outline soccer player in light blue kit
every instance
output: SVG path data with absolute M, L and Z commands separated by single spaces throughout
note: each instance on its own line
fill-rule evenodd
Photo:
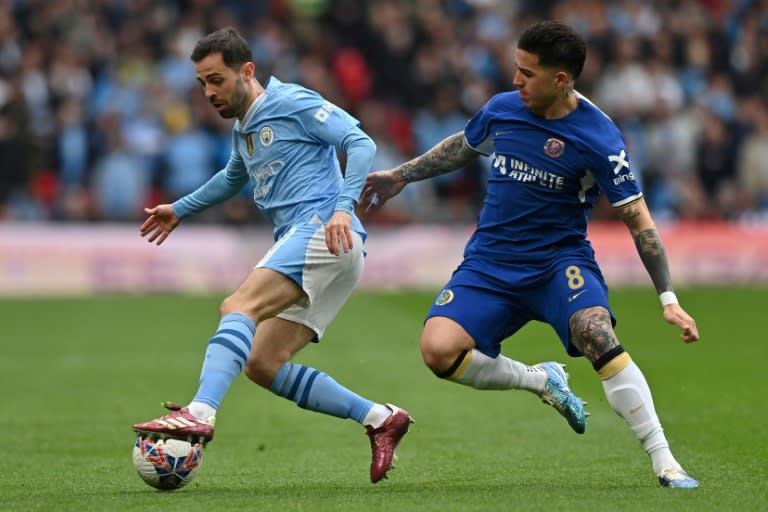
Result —
M 206 97 L 223 118 L 237 118 L 233 129 L 232 152 L 227 166 L 197 190 L 171 204 L 165 204 L 146 209 L 149 216 L 139 231 L 159 246 L 185 218 L 232 197 L 251 183 L 254 202 L 274 225 L 275 243 L 237 290 L 221 303 L 219 327 L 208 343 L 197 392 L 187 407 L 166 402 L 170 414 L 132 427 L 139 434 L 207 442 L 213 438 L 215 415 L 232 381 L 243 371 L 252 381 L 306 409 L 346 419 L 351 418 L 366 427 L 372 451 L 370 478 L 375 483 L 386 477 L 397 446 L 412 421 L 408 412 L 391 404 L 377 404 L 350 391 L 319 370 L 291 362 L 291 357 L 311 341 L 318 341 L 352 291 L 362 273 L 365 232 L 354 211 L 375 151 L 375 143 L 359 128 L 357 120 L 316 93 L 297 85 L 283 83 L 272 76 L 264 88 L 254 77 L 253 57 L 246 41 L 230 26 L 207 35 L 196 44 L 191 57 Z M 336 147 L 347 152 L 347 165 L 343 178 L 337 158 Z
M 613 330 L 614 316 L 608 302 L 607 288 L 587 236 L 588 213 L 602 190 L 632 234 L 638 252 L 660 296 L 665 320 L 681 329 L 684 342 L 695 342 L 699 337 L 695 322 L 679 305 L 672 286 L 667 259 L 660 238 L 631 169 L 624 139 L 612 120 L 572 88 L 586 58 L 586 44 L 582 37 L 564 23 L 551 21 L 534 24 L 521 35 L 515 54 L 517 91 L 495 95 L 467 124 L 464 131 L 449 137 L 424 154 L 391 170 L 370 173 L 360 202 L 378 208 L 407 184 L 459 169 L 481 154 L 492 155 L 492 170 L 477 228 L 466 246 L 463 260 L 428 312 L 421 339 L 421 351 L 426 365 L 439 377 L 480 389 L 523 389 L 531 391 L 556 408 L 578 434 L 586 430 L 584 402 L 570 391 L 562 365 L 552 362 L 530 366 L 500 355 L 501 342 L 532 320 L 550 323 L 570 356 L 585 356 L 599 375 L 609 404 L 625 420 L 652 459 L 653 469 L 663 487 L 694 488 L 699 485 L 674 458 L 653 405 L 650 389 L 641 371 L 619 343 Z

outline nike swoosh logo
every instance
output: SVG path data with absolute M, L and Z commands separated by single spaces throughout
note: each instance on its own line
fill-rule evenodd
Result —
M 569 303 L 573 301 L 588 290 L 584 289 L 586 290 L 582 290 L 573 294 L 568 297 L 568 301 Z
M 629 413 L 630 415 L 635 413 L 645 406 L 645 402 L 644 402 L 639 405 L 639 406 L 632 408 L 629 409 Z

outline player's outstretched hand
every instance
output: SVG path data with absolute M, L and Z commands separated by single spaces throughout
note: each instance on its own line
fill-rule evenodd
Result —
M 699 333 L 694 319 L 684 311 L 679 304 L 669 304 L 664 307 L 663 314 L 665 321 L 680 328 L 682 331 L 680 337 L 684 342 L 689 343 L 699 340 Z
M 401 181 L 396 175 L 392 169 L 388 171 L 378 171 L 368 174 L 359 203 L 364 207 L 366 212 L 370 210 L 374 211 L 381 207 L 392 197 L 398 194 L 405 187 L 405 182 Z
M 353 242 L 351 234 L 351 230 L 352 218 L 350 214 L 342 211 L 336 211 L 325 227 L 325 237 L 326 245 L 330 253 L 336 256 L 340 255 L 340 248 L 344 253 L 348 253 L 353 248 Z
M 145 208 L 144 210 L 148 217 L 140 228 L 140 233 L 142 237 L 148 236 L 148 242 L 155 242 L 159 246 L 179 224 L 180 221 L 174 212 L 171 204 L 162 204 L 151 208 Z

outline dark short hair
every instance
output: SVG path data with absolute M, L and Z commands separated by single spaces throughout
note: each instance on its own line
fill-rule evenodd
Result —
M 205 36 L 197 42 L 190 57 L 192 61 L 196 63 L 208 56 L 217 53 L 221 53 L 223 62 L 229 67 L 235 70 L 239 70 L 242 65 L 253 60 L 252 53 L 247 41 L 231 26 L 220 29 Z
M 560 21 L 543 21 L 534 24 L 525 30 L 521 36 L 517 45 L 519 49 L 538 56 L 541 66 L 560 68 L 566 70 L 574 80 L 581 74 L 586 57 L 586 49 L 587 45 L 585 39 L 570 26 Z

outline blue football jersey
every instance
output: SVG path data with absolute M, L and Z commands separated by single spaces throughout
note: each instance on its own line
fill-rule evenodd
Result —
M 484 155 L 492 155 L 492 167 L 483 208 L 480 212 L 477 229 L 466 246 L 465 257 L 500 263 L 522 264 L 526 267 L 541 268 L 552 264 L 552 258 L 564 249 L 578 252 L 590 259 L 594 254 L 586 236 L 588 213 L 602 190 L 613 206 L 620 206 L 641 197 L 642 193 L 630 167 L 626 145 L 620 132 L 612 120 L 587 99 L 580 94 L 578 107 L 562 119 L 546 119 L 536 116 L 523 105 L 518 92 L 506 92 L 494 96 L 465 126 L 465 137 L 469 146 Z
M 250 182 L 252 186 L 253 201 L 274 226 L 274 233 L 276 240 L 292 226 L 309 222 L 316 216 L 323 222 L 327 222 L 337 208 L 351 213 L 353 220 L 352 229 L 365 236 L 365 231 L 352 209 L 359 197 L 368 168 L 355 170 L 355 176 L 344 181 L 337 157 L 336 148 L 361 139 L 371 140 L 359 127 L 359 122 L 345 111 L 326 101 L 317 93 L 299 85 L 284 83 L 271 76 L 264 92 L 254 103 L 241 121 L 236 121 L 232 132 L 232 151 L 226 167 L 208 183 L 193 193 L 175 202 L 172 206 L 180 218 L 199 211 L 233 195 Z

